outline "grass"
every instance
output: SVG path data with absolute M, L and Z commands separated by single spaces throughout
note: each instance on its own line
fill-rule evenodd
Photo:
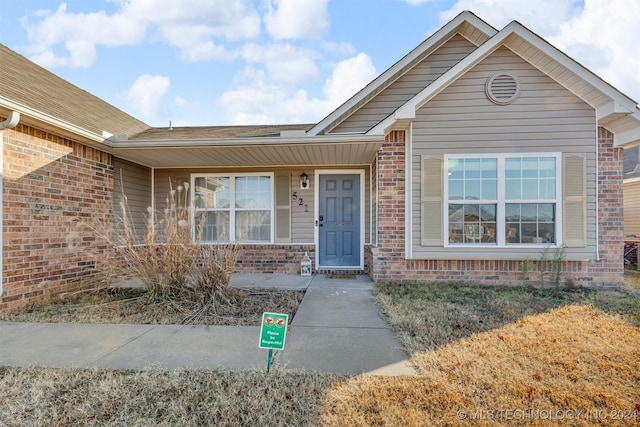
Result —
M 322 420 L 324 425 L 549 425 L 546 413 L 554 413 L 553 425 L 589 426 L 594 425 L 636 425 L 640 420 L 640 298 L 636 293 L 566 292 L 557 289 L 511 288 L 487 288 L 440 284 L 411 286 L 387 285 L 377 286 L 376 299 L 388 316 L 400 339 L 410 351 L 412 361 L 418 372 L 416 377 L 387 378 L 367 376 L 355 377 L 329 392 Z
M 157 298 L 143 288 L 109 288 L 95 290 L 52 300 L 47 303 L 38 303 L 24 309 L 4 314 L 0 313 L 0 320 L 29 322 L 115 323 L 164 324 L 230 325 L 235 326 L 254 326 L 260 324 L 262 313 L 266 311 L 271 312 L 288 313 L 292 319 L 304 295 L 303 291 L 228 289 L 225 293 L 226 299 L 213 299 L 204 304 L 195 304 L 189 299 L 175 299 Z
M 50 426 L 202 426 L 206 425 L 225 426 L 279 426 L 316 425 L 327 391 L 340 377 L 330 374 L 272 371 L 268 376 L 265 372 L 246 371 L 217 371 L 195 370 L 160 371 L 153 370 L 137 371 L 123 371 L 88 369 L 0 368 L 0 426 Z
M 636 266 L 625 266 L 625 285 L 633 290 L 640 291 L 640 270 L 638 270 Z
M 640 418 L 640 288 L 611 292 L 564 291 L 559 289 L 537 289 L 529 287 L 493 288 L 440 284 L 402 285 L 376 285 L 375 297 L 410 353 L 418 375 L 401 377 L 351 376 L 277 370 L 268 375 L 255 371 L 188 370 L 168 371 L 122 371 L 85 369 L 0 368 L 0 425 L 256 425 L 401 426 L 448 425 L 472 426 L 507 425 L 615 426 L 638 425 Z

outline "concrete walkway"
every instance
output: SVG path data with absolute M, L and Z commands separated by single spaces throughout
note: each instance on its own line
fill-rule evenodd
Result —
M 190 368 L 265 369 L 268 350 L 258 348 L 260 326 L 241 327 L 173 325 L 38 323 L 0 322 L 0 366 L 94 367 L 124 369 L 155 368 L 167 369 Z M 368 373 L 380 375 L 410 375 L 414 373 L 401 346 L 394 338 L 389 326 L 373 303 L 371 281 L 365 276 L 357 276 L 355 280 L 327 279 L 322 275 L 307 277 L 292 275 L 232 275 L 232 286 L 247 288 L 268 288 L 307 289 L 306 294 L 288 330 L 285 349 L 274 354 L 273 369 L 297 369 L 352 374 Z

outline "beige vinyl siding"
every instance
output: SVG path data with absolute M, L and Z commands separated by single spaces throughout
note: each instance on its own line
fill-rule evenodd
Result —
M 391 114 L 399 107 L 447 71 L 477 47 L 460 35 L 456 34 L 433 53 L 393 83 L 387 88 L 331 131 L 331 133 L 364 132 L 370 129 Z
M 314 170 L 306 169 L 303 171 L 308 175 L 309 185 L 307 189 L 301 189 L 299 175 L 303 172 L 300 170 L 291 171 L 291 190 L 297 194 L 297 199 L 292 201 L 291 212 L 292 234 L 292 243 L 314 243 L 314 222 L 315 200 L 314 196 L 316 189 Z M 300 199 L 302 199 L 302 207 L 300 204 Z
M 624 210 L 624 230 L 625 240 L 640 240 L 640 181 L 628 182 L 623 184 Z
M 314 229 L 315 197 L 316 186 L 314 172 L 314 168 L 284 168 L 274 169 L 256 168 L 248 169 L 244 168 L 236 169 L 213 169 L 209 168 L 187 169 L 155 169 L 155 188 L 156 210 L 161 213 L 166 205 L 165 200 L 169 192 L 169 182 L 171 182 L 174 189 L 184 182 L 190 182 L 191 173 L 254 173 L 259 172 L 274 173 L 274 178 L 282 174 L 289 175 L 291 180 L 291 193 L 296 192 L 297 200 L 291 200 L 290 220 L 291 224 L 291 244 L 305 244 L 314 242 Z M 365 171 L 365 242 L 369 242 L 370 230 L 370 174 L 368 166 L 362 166 Z M 308 189 L 300 189 L 300 175 L 303 171 L 308 175 L 310 184 Z M 303 201 L 303 205 L 299 205 L 300 197 Z M 277 214 L 275 208 L 273 214 Z
M 144 235 L 146 228 L 147 208 L 151 206 L 151 172 L 149 168 L 129 162 L 120 158 L 114 157 L 113 161 L 114 173 L 114 214 L 120 219 L 122 215 L 121 204 L 123 200 L 123 193 L 126 198 L 126 205 L 135 229 L 136 233 L 140 238 Z
M 583 153 L 586 159 L 587 223 L 587 243 L 584 247 L 567 249 L 567 259 L 591 259 L 595 258 L 596 226 L 596 127 L 595 110 L 574 95 L 506 48 L 500 48 L 457 80 L 417 111 L 413 126 L 412 177 L 412 249 L 414 258 L 451 259 L 469 258 L 478 259 L 517 259 L 525 257 L 536 259 L 541 249 L 499 248 L 460 248 L 426 247 L 421 245 L 421 156 L 439 156 L 447 154 L 528 153 L 543 152 Z M 493 103 L 485 96 L 485 83 L 495 72 L 507 72 L 516 76 L 521 84 L 521 95 L 514 103 L 502 106 Z

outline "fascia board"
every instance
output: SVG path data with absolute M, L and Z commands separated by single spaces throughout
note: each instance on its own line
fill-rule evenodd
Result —
M 498 31 L 469 11 L 463 11 L 453 19 L 446 24 L 400 60 L 381 74 L 359 92 L 319 122 L 307 132 L 310 135 L 316 135 L 326 127 L 332 123 L 335 119 L 365 99 L 369 95 L 382 86 L 388 85 L 391 78 L 397 73 L 421 55 L 426 51 L 439 44 L 451 37 L 465 21 L 490 37 L 494 36 Z
M 233 147 L 267 145 L 302 145 L 344 143 L 378 143 L 384 141 L 384 136 L 359 135 L 341 135 L 329 134 L 329 135 L 297 137 L 276 137 L 260 138 L 256 137 L 244 138 L 225 138 L 215 139 L 209 138 L 173 140 L 125 140 L 112 142 L 113 147 L 118 149 L 127 148 L 157 148 L 180 147 L 188 148 L 191 147 Z
M 637 117 L 637 126 L 634 128 L 629 130 L 616 133 L 614 129 L 610 129 L 614 134 L 614 147 L 624 147 L 628 148 L 636 145 L 640 145 L 640 117 Z M 638 114 L 634 114 L 635 117 Z
M 32 108 L 0 96 L 0 106 L 20 113 L 23 118 L 26 116 L 41 122 L 71 133 L 91 142 L 100 144 L 102 146 L 110 147 L 111 143 L 102 135 L 87 130 L 83 128 Z
M 600 121 L 612 115 L 625 114 L 625 115 L 633 112 L 633 110 L 628 110 L 625 106 L 614 100 L 609 102 L 596 108 L 596 120 Z
M 640 182 L 640 177 L 635 177 L 631 178 L 627 178 L 623 179 L 623 184 L 630 184 L 638 182 Z

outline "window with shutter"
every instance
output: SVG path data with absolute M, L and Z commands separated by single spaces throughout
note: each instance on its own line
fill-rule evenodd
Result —
M 577 153 L 572 153 L 563 155 L 563 216 L 564 244 L 568 247 L 586 247 L 586 159 L 584 154 Z
M 532 153 L 515 155 L 510 154 L 423 156 L 421 174 L 421 245 L 426 246 L 451 246 L 506 247 L 516 245 L 533 245 L 544 246 L 560 244 L 562 227 L 558 220 L 563 211 L 561 204 L 560 153 Z

